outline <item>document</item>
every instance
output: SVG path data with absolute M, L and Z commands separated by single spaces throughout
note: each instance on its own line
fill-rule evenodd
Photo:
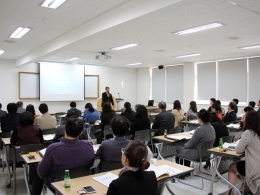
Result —
M 227 125 L 228 128 L 232 128 L 239 129 L 240 128 L 240 124 L 231 124 Z
M 42 158 L 43 158 L 43 157 L 45 154 L 47 148 L 45 148 L 41 150 L 40 151 L 39 153 Z
M 94 151 L 97 152 L 97 151 L 99 147 L 100 146 L 93 146 Z
M 53 134 L 54 135 L 50 135 L 44 136 L 44 140 L 47 141 L 53 140 L 55 135 Z
M 237 143 L 226 143 L 226 141 L 223 145 L 223 148 L 228 148 L 226 149 L 234 151 L 237 145 Z
M 118 176 L 110 172 L 108 173 L 97 177 L 93 177 L 94 180 L 106 186 L 107 187 L 109 187 L 110 183 L 114 180 L 118 178 Z
M 190 139 L 190 137 L 184 136 L 177 136 L 171 135 L 167 135 L 167 137 L 168 139 L 177 140 Z
M 192 136 L 195 132 L 195 130 L 193 130 L 189 132 Z
M 168 165 L 155 166 L 151 164 L 150 163 L 150 167 L 145 171 L 154 171 L 157 178 L 163 175 L 167 175 L 170 176 L 178 174 L 184 172 L 181 170 Z

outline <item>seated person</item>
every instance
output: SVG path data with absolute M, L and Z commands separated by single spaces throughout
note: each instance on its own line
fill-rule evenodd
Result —
M 260 99 L 257 104 L 258 108 L 257 111 L 260 115 Z
M 159 113 L 160 114 L 156 115 L 155 120 L 152 126 L 152 129 L 159 129 L 155 132 L 154 136 L 156 136 L 163 135 L 165 130 L 173 129 L 174 127 L 175 122 L 175 118 L 173 114 L 171 112 L 167 112 L 166 109 L 166 103 L 162 101 L 158 104 L 158 109 Z
M 241 129 L 244 125 L 246 115 L 248 112 L 254 110 L 250 107 L 248 106 L 244 108 L 244 113 L 241 119 L 240 124 L 239 122 Z
M 187 117 L 192 116 L 197 116 L 198 115 L 197 110 L 197 106 L 195 101 L 191 101 L 190 103 L 190 107 L 186 114 Z
M 224 115 L 225 115 L 225 110 L 221 105 L 221 101 L 220 100 L 216 100 L 216 104 L 218 104 L 221 108 L 221 114 Z
M 2 109 L 2 104 L 0 102 L 0 124 L 1 122 L 1 117 L 7 114 L 7 112 L 3 110 Z
M 36 115 L 36 113 L 33 105 L 32 104 L 28 104 L 30 105 L 27 105 L 26 110 L 27 111 L 31 112 L 34 118 L 34 119 L 38 116 L 40 115 Z
M 245 130 L 239 142 L 236 147 L 236 152 L 240 154 L 245 152 L 245 161 L 241 161 L 235 162 L 230 165 L 228 173 L 228 180 L 234 185 L 236 185 L 237 177 L 238 172 L 243 182 L 246 176 L 246 186 L 245 191 L 247 195 L 250 190 L 254 194 L 258 194 L 260 185 L 260 146 L 259 148 L 260 142 L 260 130 L 259 126 L 260 122 L 260 117 L 256 111 L 252 110 L 247 113 L 244 128 Z M 231 187 L 229 194 L 233 195 L 234 191 Z
M 34 121 L 32 113 L 27 111 L 20 114 L 20 127 L 14 130 L 11 136 L 10 143 L 13 145 L 22 145 L 35 144 L 39 144 L 43 143 L 43 139 L 42 132 L 39 128 L 33 125 Z
M 13 103 L 9 103 L 7 106 L 8 115 L 7 113 L 6 115 L 1 117 L 1 129 L 3 134 L 5 133 L 9 133 L 13 130 L 20 126 L 19 119 L 20 115 L 21 114 L 17 113 L 17 108 L 18 110 L 17 104 Z
M 101 143 L 104 136 L 104 129 L 105 125 L 110 125 L 111 119 L 116 115 L 115 111 L 112 110 L 110 103 L 105 102 L 103 105 L 102 109 L 102 113 L 100 119 L 101 117 L 101 122 L 100 127 L 101 125 L 101 131 L 95 134 L 95 135 L 97 139 L 97 144 L 100 144 Z
M 207 111 L 210 112 L 212 112 L 212 105 L 216 103 L 216 99 L 215 98 L 211 98 L 210 101 L 210 105 Z
M 57 126 L 56 133 L 54 138 L 54 142 L 59 142 L 62 137 L 63 139 L 64 135 L 64 125 L 59 125 L 61 126 Z M 67 111 L 66 121 L 71 117 L 79 117 L 78 115 L 78 111 L 75 109 L 71 109 Z M 80 140 L 86 140 L 87 138 L 87 129 L 84 128 L 82 133 L 79 137 Z
M 147 160 L 147 153 L 148 155 L 147 147 L 142 142 L 138 141 L 133 141 L 128 144 L 126 148 L 122 148 L 122 156 L 121 161 L 124 166 L 124 168 L 120 171 L 118 179 L 112 181 L 109 186 L 107 193 L 107 195 L 127 195 L 142 194 L 157 195 L 158 187 L 157 180 L 154 171 L 143 171 L 149 167 L 149 163 Z
M 82 115 L 81 111 L 80 110 L 76 108 L 76 101 L 75 103 L 74 101 L 70 103 L 71 110 L 72 109 L 76 109 L 78 112 L 78 116 L 81 117 Z
M 238 106 L 239 100 L 237 99 L 233 99 L 233 102 L 235 106 L 234 111 L 237 115 L 238 109 L 237 104 Z
M 85 109 L 83 117 L 84 121 L 87 123 L 95 122 L 96 120 L 100 120 L 99 114 L 97 110 L 93 108 L 92 104 L 91 103 L 87 103 L 85 106 Z
M 53 129 L 57 127 L 57 124 L 56 117 L 52 116 L 48 113 L 48 108 L 47 104 L 43 103 L 41 103 L 39 107 L 39 111 L 43 114 L 42 115 L 35 118 L 34 125 L 38 127 L 42 130 L 51 129 Z
M 56 177 L 56 171 L 59 170 L 73 169 L 85 166 L 92 166 L 95 158 L 93 147 L 88 141 L 84 140 L 79 140 L 78 137 L 82 134 L 82 130 L 84 127 L 84 121 L 76 117 L 70 117 L 67 121 L 64 127 L 65 136 L 60 142 L 49 145 L 41 162 L 39 162 L 35 176 L 33 180 L 32 189 L 32 195 L 40 195 L 43 187 L 44 181 L 46 185 L 51 189 L 50 185 Z
M 219 105 L 215 103 L 216 104 L 214 104 L 211 106 L 212 112 L 216 113 L 216 115 L 220 118 L 218 119 L 222 120 L 222 111 L 220 106 Z
M 254 101 L 250 101 L 248 105 L 250 107 L 253 109 L 255 108 L 256 103 Z
M 179 100 L 175 100 L 173 104 L 174 105 L 173 108 L 172 112 L 175 118 L 175 121 L 174 128 L 178 128 L 181 120 L 182 120 L 184 116 L 184 112 L 181 108 L 181 104 Z
M 21 115 L 21 113 L 26 111 L 23 107 L 23 102 L 19 101 L 16 103 L 18 108 L 17 113 L 20 113 Z
M 230 102 L 228 106 L 228 111 L 222 120 L 226 125 L 227 123 L 227 125 L 232 123 L 235 122 L 237 117 L 236 118 L 236 113 L 234 111 L 235 106 L 233 102 Z
M 134 119 L 133 119 L 131 124 L 130 131 L 127 133 L 130 135 L 132 135 L 132 138 L 130 139 L 134 139 L 135 133 L 137 131 L 143 130 L 150 129 L 150 119 L 148 117 L 148 113 L 146 107 L 143 105 L 141 105 L 137 107 L 136 112 Z
M 191 160 L 199 160 L 199 155 L 198 150 L 200 147 L 202 143 L 208 142 L 212 140 L 215 140 L 216 137 L 214 128 L 212 126 L 209 122 L 210 118 L 210 113 L 208 112 L 204 109 L 203 109 L 199 111 L 198 116 L 198 121 L 201 126 L 197 127 L 192 137 L 183 147 L 176 151 L 177 152 L 176 157 L 176 163 L 179 163 L 179 157 L 187 158 Z M 190 161 L 186 160 L 184 160 L 184 165 L 190 167 Z M 181 177 L 179 178 L 184 179 L 184 177 L 188 176 L 190 174 L 188 174 Z
M 126 117 L 129 121 L 131 123 L 135 116 L 135 112 L 132 110 L 131 105 L 129 102 L 125 102 L 124 107 L 124 111 L 120 114 Z

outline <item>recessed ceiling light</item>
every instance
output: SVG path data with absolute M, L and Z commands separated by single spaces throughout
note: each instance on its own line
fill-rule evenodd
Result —
M 131 66 L 140 65 L 144 63 L 131 63 L 133 64 L 128 64 L 125 66 Z
M 2 55 L 5 51 L 4 50 L 0 50 L 0 55 Z
M 212 23 L 210 24 L 209 24 L 193 28 L 177 32 L 174 32 L 174 34 L 179 35 L 184 35 L 197 32 L 210 29 L 223 26 L 223 24 L 217 23 Z
M 241 47 L 237 47 L 240 49 L 249 49 L 260 48 L 260 44 L 258 45 L 247 46 Z
M 138 44 L 134 43 L 130 43 L 132 44 L 129 44 L 121 46 L 116 47 L 111 49 L 112 50 L 120 50 L 132 47 L 138 46 Z
M 56 9 L 66 1 L 67 0 L 46 0 L 41 4 L 42 7 L 53 8 L 51 9 Z
M 177 56 L 174 58 L 182 58 L 189 57 L 198 56 L 202 54 L 189 54 L 187 55 Z
M 75 57 L 73 58 L 71 58 L 64 61 L 68 62 L 75 61 L 80 59 L 82 58 Z
M 18 27 L 10 36 L 10 38 L 20 38 L 25 35 L 25 34 L 31 30 L 30 28 Z

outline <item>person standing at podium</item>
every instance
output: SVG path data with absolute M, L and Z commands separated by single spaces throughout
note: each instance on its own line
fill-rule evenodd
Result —
M 102 103 L 101 107 L 103 107 L 103 104 L 107 102 L 110 104 L 111 104 L 112 107 L 114 107 L 114 103 L 112 94 L 109 92 L 110 88 L 108 86 L 105 88 L 106 92 L 102 93 Z

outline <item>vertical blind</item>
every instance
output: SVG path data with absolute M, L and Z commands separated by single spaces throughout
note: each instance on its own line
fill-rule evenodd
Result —
M 253 101 L 258 102 L 260 99 L 260 89 L 258 88 L 260 72 L 260 58 L 252 58 L 250 59 L 249 60 L 249 97 L 248 101 Z
M 159 69 L 156 68 L 152 69 L 152 99 L 156 102 L 164 101 L 165 97 L 165 69 Z

